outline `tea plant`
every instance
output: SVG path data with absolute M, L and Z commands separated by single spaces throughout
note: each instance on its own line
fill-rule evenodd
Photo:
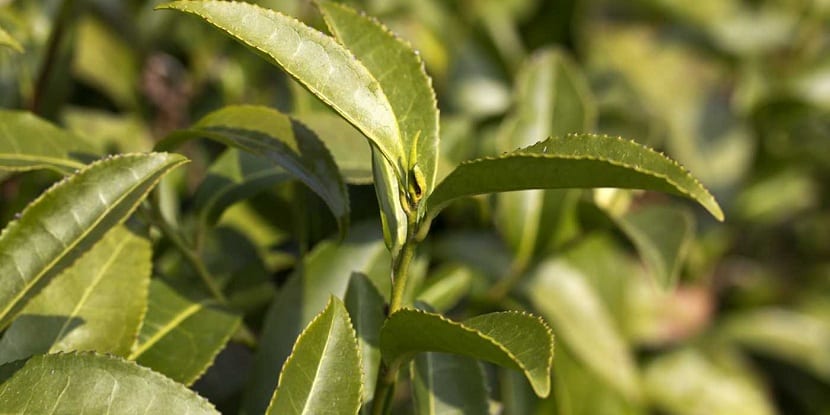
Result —
M 522 310 L 530 304 L 557 328 L 587 366 L 633 401 L 641 399 L 629 355 L 615 340 L 606 317 L 595 302 L 576 302 L 585 289 L 568 265 L 541 254 L 575 241 L 562 218 L 580 207 L 580 195 L 558 189 L 617 188 L 657 191 L 693 199 L 720 221 L 724 216 L 712 195 L 679 164 L 646 146 L 619 138 L 593 134 L 594 111 L 584 98 L 586 86 L 572 63 L 558 51 L 541 51 L 521 68 L 516 108 L 500 128 L 500 151 L 453 165 L 439 153 L 439 116 L 435 94 L 418 53 L 376 20 L 341 4 L 317 2 L 330 36 L 283 14 L 246 3 L 215 1 L 179 1 L 158 7 L 193 14 L 247 46 L 283 70 L 335 113 L 287 114 L 263 106 L 228 106 L 210 113 L 188 127 L 171 132 L 149 152 L 103 156 L 106 150 L 24 111 L 0 111 L 0 168 L 9 173 L 48 169 L 65 176 L 32 202 L 0 234 L 0 329 L 5 330 L 0 345 L 0 411 L 14 413 L 216 413 L 210 404 L 187 388 L 203 374 L 230 339 L 257 350 L 241 406 L 241 413 L 385 414 L 411 401 L 413 413 L 490 412 L 490 384 L 479 360 L 513 371 L 499 373 L 502 404 L 509 409 L 527 387 L 542 399 L 550 394 L 555 337 L 546 320 Z M 301 260 L 272 301 L 261 279 L 218 275 L 216 262 L 233 263 L 212 238 L 219 218 L 239 202 L 289 179 L 305 185 L 289 187 Z M 455 321 L 444 314 L 470 291 L 468 276 L 449 266 L 422 284 L 426 260 L 418 249 L 431 243 L 430 229 L 452 202 L 471 196 L 514 191 L 497 196 L 499 226 L 514 254 L 510 267 L 485 292 L 471 296 L 475 315 Z M 619 215 L 612 207 L 581 206 L 591 220 L 611 222 L 627 235 L 658 279 L 670 287 L 678 274 L 677 252 L 683 249 L 684 236 L 654 228 L 668 224 L 689 233 L 686 214 L 660 207 Z M 178 215 L 175 198 L 161 179 L 188 162 L 177 150 L 202 137 L 229 147 L 210 167 L 194 195 L 191 210 Z M 349 184 L 373 183 L 384 245 L 377 243 L 372 223 L 352 224 Z M 300 219 L 318 196 L 334 217 L 340 237 L 316 243 Z M 258 309 L 269 304 L 261 331 L 251 325 Z M 402 382 L 411 385 L 411 400 L 395 391 Z M 0 31 L 0 41 L 20 50 L 8 35 Z M 248 227 L 260 226 L 244 214 L 238 217 Z M 268 212 L 277 220 L 287 212 L 272 207 Z M 258 267 L 242 258 L 239 267 Z M 358 147 L 365 137 L 370 150 Z M 551 116 L 550 107 L 565 105 Z

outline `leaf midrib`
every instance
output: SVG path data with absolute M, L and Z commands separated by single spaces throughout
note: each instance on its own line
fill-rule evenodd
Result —
M 136 360 L 144 353 L 158 342 L 187 319 L 204 308 L 204 304 L 200 302 L 191 304 L 180 312 L 173 318 L 169 320 L 166 324 L 159 329 L 148 339 L 144 342 L 130 354 L 128 360 Z

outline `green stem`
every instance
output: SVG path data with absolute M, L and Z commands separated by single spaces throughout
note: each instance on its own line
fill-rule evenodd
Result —
M 390 411 L 394 396 L 400 364 L 399 362 L 395 362 L 389 367 L 383 366 L 379 374 L 372 402 L 372 415 L 386 415 Z
M 46 53 L 41 64 L 40 71 L 35 82 L 34 89 L 29 104 L 30 111 L 36 114 L 40 115 L 43 110 L 43 100 L 47 92 L 57 58 L 69 21 L 73 17 L 73 13 L 75 0 L 64 0 L 57 15 L 51 32 L 48 39 Z
M 408 272 L 411 263 L 415 253 L 416 242 L 412 240 L 408 240 L 403 246 L 400 254 L 395 263 L 393 271 L 393 281 L 392 294 L 389 312 L 391 314 L 403 307 L 403 298 L 406 291 L 409 273 Z

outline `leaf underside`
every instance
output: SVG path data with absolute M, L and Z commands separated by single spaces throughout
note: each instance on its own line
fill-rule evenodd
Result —
M 523 372 L 539 397 L 547 396 L 550 390 L 550 374 L 553 356 L 553 336 L 548 326 L 540 318 L 517 312 L 494 313 L 477 316 L 460 323 L 452 321 L 438 314 L 411 309 L 403 309 L 391 315 L 387 320 L 381 332 L 381 348 L 383 359 L 388 363 L 407 360 L 422 352 L 438 352 L 458 354 L 486 361 Z
M 428 201 L 428 210 L 433 216 L 452 200 L 460 197 L 481 194 L 531 189 L 614 187 L 659 191 L 686 197 L 698 202 L 718 220 L 723 220 L 723 213 L 712 195 L 680 165 L 657 152 L 634 142 L 608 136 L 588 134 L 575 134 L 560 138 L 550 138 L 533 145 L 501 156 L 473 160 L 462 163 L 439 184 Z
M 5 328 L 25 305 L 51 280 L 69 266 L 84 252 L 104 236 L 109 229 L 125 220 L 164 174 L 187 161 L 180 155 L 162 153 L 126 154 L 95 162 L 74 175 L 58 183 L 45 192 L 22 212 L 19 219 L 10 223 L 0 235 L 0 308 L 0 329 Z

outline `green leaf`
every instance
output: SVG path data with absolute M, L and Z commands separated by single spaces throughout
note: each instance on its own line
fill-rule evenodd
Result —
M 585 365 L 594 371 L 607 382 L 629 397 L 639 396 L 635 364 L 627 346 L 602 302 L 580 272 L 563 260 L 551 260 L 541 264 L 535 269 L 530 277 L 531 283 L 527 290 L 531 303 L 552 324 L 561 340 Z
M 231 148 L 218 157 L 208 170 L 207 175 L 198 188 L 194 196 L 194 206 L 204 224 L 215 225 L 219 220 L 224 212 L 235 203 L 255 195 L 281 182 L 291 179 L 291 175 L 284 169 L 263 158 L 250 153 Z
M 149 241 L 120 226 L 112 229 L 105 236 L 26 305 L 19 316 L 6 331 L 0 344 L 0 364 L 29 357 L 33 355 L 63 351 L 86 350 L 126 356 L 138 333 L 147 305 L 147 291 L 152 267 L 151 258 L 152 253 Z
M 558 138 L 550 138 L 535 145 L 500 156 L 473 160 L 462 163 L 439 184 L 428 201 L 428 210 L 433 216 L 450 201 L 460 197 L 488 193 L 543 188 L 572 188 L 605 187 L 631 188 L 658 191 L 687 197 L 699 203 L 719 220 L 723 220 L 723 213 L 712 195 L 680 165 L 659 153 L 637 143 L 607 136 L 588 134 L 579 134 Z
M 400 194 L 400 186 L 394 175 L 394 171 L 376 150 L 372 150 L 373 173 L 376 196 L 378 201 L 385 245 L 392 252 L 393 257 L 397 257 L 399 252 L 406 240 L 408 222 L 406 214 L 402 209 Z
M 128 358 L 142 365 L 162 373 L 178 382 L 189 385 L 201 376 L 228 341 L 241 322 L 241 317 L 219 307 L 214 300 L 195 301 L 183 296 L 167 284 L 158 279 L 153 279 L 150 285 L 149 296 L 149 304 L 144 322 Z
M 310 128 L 326 146 L 331 153 L 345 182 L 349 184 L 371 184 L 373 180 L 372 172 L 371 147 L 365 140 L 365 136 L 342 118 L 329 112 L 317 112 L 305 114 L 296 114 L 292 116 Z
M 192 391 L 153 371 L 116 357 L 87 353 L 67 353 L 35 356 L 25 361 L 14 362 L 0 367 L 0 412 L 11 414 L 72 414 L 87 413 L 94 414 L 127 415 L 143 413 L 210 414 L 219 414 L 209 402 Z
M 158 6 L 163 9 L 174 9 L 196 15 L 235 38 L 287 72 L 366 135 L 390 163 L 399 178 L 407 177 L 407 155 L 404 151 L 394 112 L 381 86 L 366 67 L 355 58 L 352 53 L 333 39 L 291 17 L 247 3 L 218 1 L 180 1 Z
M 340 243 L 330 240 L 319 243 L 303 260 L 295 272 L 281 288 L 268 311 L 251 373 L 251 382 L 244 398 L 243 407 L 245 413 L 256 414 L 263 413 L 267 407 L 277 382 L 274 374 L 279 372 L 297 337 L 303 329 L 326 304 L 331 294 L 341 298 L 345 295 L 350 277 L 355 273 L 366 274 L 384 296 L 388 296 L 391 291 L 389 275 L 391 261 L 376 224 L 363 223 L 352 227 L 347 237 Z
M 659 282 L 664 288 L 670 288 L 675 285 L 680 268 L 685 258 L 694 237 L 694 218 L 686 209 L 674 207 L 656 205 L 642 208 L 615 219 L 619 227 L 634 244 L 655 280 Z
M 0 170 L 13 171 L 25 171 L 39 169 L 50 169 L 63 174 L 68 174 L 86 166 L 82 159 L 86 156 L 96 153 L 93 147 L 82 139 L 55 126 L 31 113 L 20 111 L 0 110 Z
M 375 286 L 364 273 L 352 273 L 345 296 L 345 305 L 351 317 L 357 336 L 362 365 L 362 382 L 363 386 L 362 407 L 362 412 L 368 415 L 373 407 L 371 402 L 373 397 L 381 359 L 381 355 L 379 347 L 379 336 L 380 330 L 386 317 L 384 297 L 380 294 Z
M 311 130 L 290 117 L 270 108 L 254 106 L 229 106 L 209 114 L 187 129 L 171 133 L 157 148 L 164 149 L 174 148 L 184 141 L 192 138 L 205 137 L 265 158 L 284 169 L 305 184 L 325 201 L 338 221 L 341 232 L 345 232 L 348 223 L 349 207 L 347 190 L 335 162 L 325 146 Z
M 109 229 L 125 220 L 146 195 L 164 175 L 172 169 L 185 163 L 187 159 L 179 155 L 162 153 L 129 154 L 108 158 L 94 163 L 48 190 L 22 212 L 19 219 L 10 223 L 0 235 L 0 273 L 3 277 L 0 281 L 0 329 L 5 328 L 25 305 L 48 283 L 70 265 L 84 252 L 104 236 Z
M 432 352 L 416 355 L 411 368 L 411 378 L 415 415 L 477 415 L 489 413 L 488 392 L 482 367 L 476 360 L 463 356 Z
M 428 304 L 434 311 L 446 312 L 458 303 L 462 298 L 468 294 L 471 288 L 473 277 L 471 269 L 465 266 L 454 264 L 449 264 L 438 269 L 428 278 L 418 294 L 417 301 Z
M 114 102 L 123 108 L 135 108 L 137 104 L 137 86 L 140 81 L 140 67 L 136 55 L 139 50 L 133 50 L 114 30 L 90 15 L 86 15 L 78 21 L 77 38 L 73 43 L 75 48 L 72 65 L 73 75 L 78 79 L 98 89 Z
M 424 70 L 424 63 L 412 47 L 396 36 L 379 22 L 344 5 L 322 0 L 318 5 L 330 30 L 337 40 L 356 56 L 379 83 L 391 106 L 401 138 L 404 152 L 408 155 L 407 174 L 401 182 L 407 186 L 406 191 L 411 195 L 417 194 L 418 199 L 428 196 L 434 187 L 437 168 L 439 132 L 437 103 L 430 79 Z M 423 178 L 423 183 L 413 183 L 416 179 L 413 172 L 416 162 Z
M 381 349 L 384 360 L 391 365 L 403 363 L 421 352 L 439 352 L 459 354 L 487 361 L 523 372 L 538 396 L 547 396 L 550 390 L 550 374 L 553 355 L 553 336 L 548 326 L 538 317 L 516 312 L 491 313 L 474 317 L 461 323 L 452 321 L 438 314 L 410 309 L 403 309 L 388 317 L 381 332 Z
M 6 46 L 19 53 L 23 53 L 24 50 L 21 44 L 16 40 L 7 32 L 0 26 L 0 46 Z
M 290 356 L 283 367 L 278 384 L 266 414 L 342 414 L 353 415 L 358 413 L 361 403 L 361 361 L 356 336 L 344 304 L 332 295 L 326 308 L 310 323 L 299 337 Z
M 509 151 L 534 144 L 543 137 L 562 136 L 572 133 L 589 132 L 595 128 L 596 108 L 585 77 L 568 57 L 556 49 L 542 49 L 520 68 L 516 83 L 516 107 L 511 115 L 503 124 L 498 140 L 501 151 Z M 515 253 L 517 264 L 527 264 L 533 255 L 550 243 L 567 237 L 566 233 L 573 230 L 562 222 L 575 210 L 577 191 L 547 190 L 526 190 L 526 191 L 498 194 L 497 224 L 502 234 Z

